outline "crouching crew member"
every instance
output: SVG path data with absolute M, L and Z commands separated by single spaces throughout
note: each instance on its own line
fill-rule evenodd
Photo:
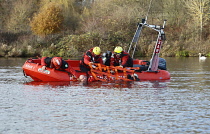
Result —
M 68 63 L 65 61 L 60 57 L 42 57 L 41 60 L 41 65 L 43 66 L 42 69 L 43 70 L 47 69 L 46 68 L 46 67 L 58 69 L 56 70 L 64 70 L 68 68 Z
M 89 50 L 85 53 L 80 61 L 80 69 L 82 72 L 86 72 L 90 71 L 90 65 L 96 63 L 98 63 L 103 64 L 101 56 L 101 49 L 99 47 L 95 47 Z

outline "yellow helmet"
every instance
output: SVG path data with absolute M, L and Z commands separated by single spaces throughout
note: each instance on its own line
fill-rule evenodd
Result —
M 115 54 L 116 53 L 121 53 L 123 51 L 122 47 L 118 46 L 114 49 Z
M 100 55 L 101 53 L 101 49 L 98 47 L 94 47 L 93 49 L 93 53 L 96 55 Z

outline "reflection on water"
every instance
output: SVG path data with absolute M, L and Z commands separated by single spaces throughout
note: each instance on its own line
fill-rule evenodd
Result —
M 32 134 L 55 133 L 63 134 L 76 133 L 161 133 L 210 133 L 209 122 L 210 114 L 209 110 L 210 98 L 210 59 L 208 58 L 202 63 L 196 58 L 165 58 L 167 62 L 167 67 L 171 75 L 171 81 L 149 81 L 131 82 L 111 83 L 95 82 L 84 85 L 78 82 L 34 82 L 29 78 L 24 78 L 21 67 L 26 59 L 0 59 L 0 102 L 0 111 L 1 115 L 0 120 L 0 134 L 17 133 L 28 133 Z
M 64 86 L 82 86 L 90 88 L 105 88 L 109 89 L 118 88 L 118 89 L 125 88 L 158 88 L 166 88 L 167 86 L 167 82 L 171 81 L 169 80 L 165 80 L 167 81 L 144 81 L 140 82 L 132 81 L 122 81 L 115 83 L 97 82 L 90 82 L 87 84 L 86 84 L 79 82 L 72 81 L 68 82 L 35 82 L 37 81 L 24 82 L 23 84 L 27 85 L 38 86 L 49 86 L 53 88 L 58 88 Z

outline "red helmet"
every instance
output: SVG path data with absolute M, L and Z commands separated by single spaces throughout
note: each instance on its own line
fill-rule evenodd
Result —
M 52 63 L 55 68 L 58 69 L 61 67 L 62 63 L 62 58 L 60 57 L 55 57 L 53 58 L 52 59 Z

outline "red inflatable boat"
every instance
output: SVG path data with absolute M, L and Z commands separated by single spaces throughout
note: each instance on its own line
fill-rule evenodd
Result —
M 35 81 L 75 81 L 81 75 L 86 75 L 86 73 L 80 71 L 79 66 L 79 60 L 64 60 L 69 64 L 69 68 L 66 68 L 68 69 L 62 71 L 54 69 L 55 68 L 47 68 L 47 69 L 43 71 L 42 68 L 41 63 L 41 59 L 28 59 L 25 63 L 22 68 L 25 76 L 29 76 Z M 142 67 L 145 67 L 144 62 L 143 60 L 134 60 L 135 65 L 139 65 L 140 67 L 126 68 L 119 69 L 121 68 L 119 67 L 109 67 L 110 69 L 115 71 L 115 73 L 108 72 L 104 71 L 105 70 L 100 71 L 102 67 L 101 68 L 91 69 L 92 70 L 90 74 L 91 77 L 96 77 L 96 80 L 105 81 L 109 78 L 113 80 L 117 79 L 128 80 L 127 77 L 128 74 L 132 75 L 133 74 L 137 75 L 137 77 L 141 80 L 166 80 L 170 79 L 170 75 L 168 71 L 164 70 L 150 71 L 142 71 L 141 68 Z M 103 69 L 108 67 L 104 66 Z M 116 72 L 116 68 L 117 70 L 119 72 Z

